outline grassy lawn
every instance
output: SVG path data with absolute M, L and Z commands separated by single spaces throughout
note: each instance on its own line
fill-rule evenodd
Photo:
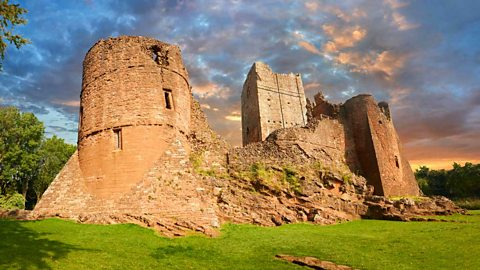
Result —
M 224 225 L 220 238 L 211 238 L 195 235 L 182 238 L 170 239 L 159 236 L 153 231 L 133 225 L 88 225 L 53 219 L 38 221 L 24 221 L 0 220 L 0 269 L 301 269 L 303 268 L 274 258 L 275 254 L 286 254 L 300 256 L 314 256 L 318 258 L 352 266 L 361 269 L 480 269 L 480 211 L 471 211 L 472 216 L 457 216 L 453 217 L 467 223 L 444 222 L 403 222 L 364 220 L 329 226 L 317 226 L 309 224 L 295 224 L 270 228 L 247 225 Z

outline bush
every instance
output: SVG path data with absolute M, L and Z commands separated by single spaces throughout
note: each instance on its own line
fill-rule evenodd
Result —
M 475 165 L 467 162 L 464 166 L 462 166 L 456 163 L 453 164 L 453 169 L 449 170 L 430 170 L 427 166 L 422 166 L 414 172 L 419 186 L 425 195 L 439 195 L 451 198 L 463 198 L 480 197 L 480 164 Z
M 480 210 L 480 198 L 465 198 L 467 199 L 463 199 L 453 200 L 456 205 L 462 208 L 470 210 Z
M 299 182 L 299 178 L 297 176 L 297 171 L 291 167 L 290 166 L 286 166 L 284 167 L 283 168 L 283 180 L 288 183 L 291 189 L 296 192 L 300 192 L 301 190 L 301 186 Z
M 18 193 L 12 193 L 14 194 L 6 195 L 4 196 L 0 195 L 0 208 L 6 209 L 9 210 L 24 209 L 25 207 L 25 201 L 22 195 Z

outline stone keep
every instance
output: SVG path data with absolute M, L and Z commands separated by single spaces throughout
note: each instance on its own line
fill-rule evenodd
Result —
M 270 133 L 278 129 L 299 125 L 303 126 L 307 124 L 306 111 L 306 101 L 302 82 L 300 74 L 281 74 L 273 73 L 269 66 L 261 62 L 255 62 L 249 72 L 246 80 L 244 84 L 241 98 L 242 110 L 242 140 L 244 146 L 250 143 L 263 141 Z
M 90 192 L 98 196 L 113 196 L 120 195 L 129 190 L 158 159 L 168 144 L 179 134 L 188 134 L 189 128 L 191 95 L 187 72 L 183 65 L 179 48 L 153 39 L 137 37 L 121 38 L 98 41 L 88 52 L 84 61 L 83 79 L 81 95 L 78 141 L 78 158 L 83 177 Z
M 384 102 L 377 103 L 371 95 L 362 94 L 354 97 L 348 100 L 341 106 L 344 124 L 350 131 L 349 133 L 354 145 L 352 150 L 356 151 L 356 155 L 358 159 L 357 163 L 363 176 L 365 176 L 370 184 L 374 186 L 375 194 L 386 196 L 420 195 L 419 189 L 410 165 L 403 152 L 400 141 L 392 121 L 388 104 Z
M 402 151 L 401 144 L 391 118 L 389 107 L 385 101 L 377 104 L 372 96 L 363 94 L 353 97 L 342 104 L 332 104 L 325 100 L 321 93 L 315 95 L 315 103 L 306 102 L 301 80 L 300 74 L 275 74 L 265 63 L 255 62 L 248 74 L 242 91 L 242 133 L 243 145 L 263 141 L 271 134 L 269 138 L 277 143 L 284 142 L 288 144 L 292 143 L 322 164 L 329 164 L 334 167 L 338 167 L 338 162 L 346 164 L 352 172 L 359 173 L 367 179 L 368 184 L 374 187 L 374 194 L 385 196 L 400 196 L 409 195 L 416 196 L 420 194 L 419 189 L 410 166 Z M 284 131 L 285 128 L 298 125 L 305 126 L 308 120 L 316 128 L 314 133 L 305 133 L 300 130 L 292 131 Z M 312 151 L 304 150 L 313 147 Z
M 191 174 L 187 173 L 190 169 L 189 156 L 192 148 L 187 138 L 191 131 L 193 100 L 186 70 L 183 64 L 179 47 L 150 38 L 123 36 L 98 41 L 85 56 L 81 96 L 78 141 L 78 148 L 54 180 L 35 207 L 32 217 L 46 217 L 55 216 L 96 223 L 107 223 L 130 222 L 161 228 L 165 231 L 174 231 L 177 226 L 206 228 L 218 223 L 213 199 L 202 197 L 198 190 L 202 190 L 202 184 Z

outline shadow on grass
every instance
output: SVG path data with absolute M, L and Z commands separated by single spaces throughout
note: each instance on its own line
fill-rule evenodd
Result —
M 195 253 L 193 247 L 187 247 L 170 245 L 161 248 L 157 248 L 153 254 L 151 256 L 158 260 L 167 258 L 172 256 L 181 255 L 194 255 Z
M 0 219 L 0 269 L 30 269 L 34 268 L 43 269 L 53 269 L 47 262 L 57 260 L 66 257 L 68 253 L 74 250 L 85 250 L 63 242 L 48 239 L 48 233 L 40 233 L 25 227 L 23 221 L 7 220 Z

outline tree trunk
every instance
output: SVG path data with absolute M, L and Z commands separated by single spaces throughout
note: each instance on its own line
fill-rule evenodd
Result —
M 29 181 L 27 180 L 23 183 L 22 188 L 22 196 L 24 197 L 25 203 L 26 201 L 26 197 L 28 189 L 28 183 Z

